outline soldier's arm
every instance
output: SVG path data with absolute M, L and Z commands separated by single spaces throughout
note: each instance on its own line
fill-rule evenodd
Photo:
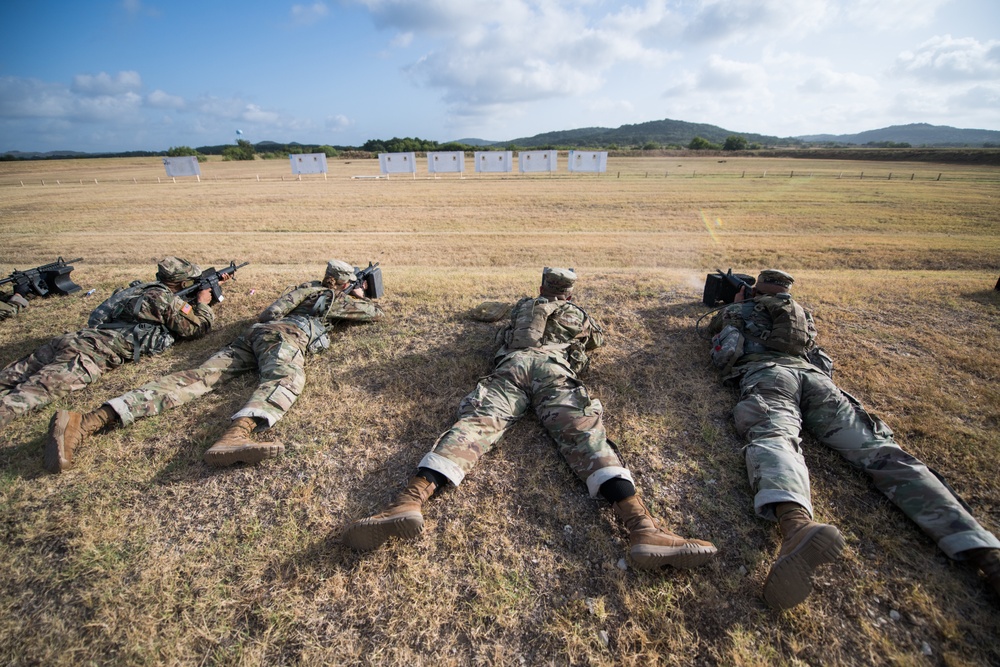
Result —
M 585 350 L 592 350 L 603 346 L 605 341 L 603 330 L 597 321 L 592 318 L 588 315 L 585 321 L 586 330 L 589 335 L 585 344 Z
M 214 323 L 214 313 L 209 305 L 202 303 L 191 304 L 169 292 L 157 290 L 146 295 L 144 307 L 149 307 L 149 319 L 160 322 L 173 334 L 182 339 L 191 339 L 200 337 L 208 333 Z
M 279 320 L 293 310 L 309 296 L 315 292 L 315 288 L 309 286 L 303 285 L 280 297 L 263 311 L 258 315 L 258 321 L 262 323 Z
M 384 311 L 377 303 L 366 298 L 361 298 L 342 293 L 337 293 L 326 315 L 326 319 L 332 321 L 365 322 L 372 322 L 381 320 L 384 316 Z

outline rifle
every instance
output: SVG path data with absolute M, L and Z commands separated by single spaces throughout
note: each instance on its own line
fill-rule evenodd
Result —
M 56 261 L 23 271 L 15 269 L 8 278 L 0 279 L 0 286 L 14 282 L 14 293 L 25 296 L 31 293 L 41 297 L 47 296 L 54 292 L 62 295 L 66 295 L 81 290 L 81 287 L 73 282 L 69 275 L 75 267 L 70 264 L 83 261 L 83 258 L 77 258 L 67 262 L 60 256 Z
M 363 269 L 355 267 L 356 280 L 349 285 L 345 292 L 351 292 L 359 287 L 363 287 L 365 297 L 372 299 L 376 299 L 381 298 L 384 293 L 381 270 L 378 262 L 373 263 L 369 262 L 369 266 Z
M 238 265 L 233 259 L 229 266 L 217 271 L 213 266 L 204 270 L 200 276 L 194 280 L 194 284 L 177 292 L 175 296 L 182 297 L 206 289 L 210 289 L 212 294 L 211 304 L 220 303 L 225 300 L 220 283 L 225 276 L 232 276 L 235 280 L 235 275 L 236 271 L 248 265 L 249 261 Z
M 703 304 L 713 306 L 720 300 L 727 304 L 733 303 L 736 295 L 742 289 L 746 289 L 745 295 L 749 296 L 756 281 L 755 277 L 745 274 L 734 274 L 731 267 L 727 273 L 723 273 L 720 269 L 716 269 L 716 274 L 707 274 L 703 295 Z

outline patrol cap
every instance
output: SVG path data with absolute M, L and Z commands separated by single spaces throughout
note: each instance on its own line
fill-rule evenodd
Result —
M 571 292 L 575 283 L 577 277 L 573 269 L 544 267 L 542 275 L 542 287 L 551 293 L 558 294 L 567 293 Z
M 343 261 L 333 259 L 328 261 L 325 276 L 332 277 L 339 282 L 347 282 L 357 280 L 353 266 Z
M 791 286 L 795 282 L 792 276 L 782 271 L 773 269 L 767 269 L 760 272 L 757 281 L 759 283 L 764 283 L 775 284 L 786 288 Z
M 191 279 L 197 278 L 202 274 L 202 270 L 199 266 L 188 261 L 174 256 L 167 256 L 158 263 L 156 277 L 158 281 L 164 282 L 179 283 Z

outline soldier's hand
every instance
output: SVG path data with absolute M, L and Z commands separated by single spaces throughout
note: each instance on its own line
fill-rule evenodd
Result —
M 743 302 L 747 298 L 746 291 L 746 287 L 743 285 L 737 293 L 734 298 L 734 302 L 737 303 Z
M 203 289 L 198 292 L 197 297 L 197 301 L 198 303 L 207 305 L 211 303 L 212 299 L 212 293 L 210 289 Z

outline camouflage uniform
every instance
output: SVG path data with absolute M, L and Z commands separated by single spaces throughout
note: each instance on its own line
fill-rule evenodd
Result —
M 28 306 L 28 301 L 18 294 L 12 294 L 8 295 L 0 296 L 0 322 L 16 315 L 22 310 Z
M 493 373 L 480 381 L 475 389 L 460 402 L 458 421 L 438 439 L 433 448 L 419 463 L 419 467 L 436 471 L 458 486 L 478 461 L 530 407 L 556 442 L 562 455 L 595 498 L 602 483 L 615 478 L 633 479 L 608 443 L 602 420 L 602 407 L 599 400 L 591 399 L 586 388 L 576 376 L 588 366 L 587 352 L 603 344 L 603 334 L 596 322 L 581 308 L 569 301 L 542 297 L 521 299 L 511 311 L 509 323 L 497 333 Z M 560 288 L 559 276 L 546 273 L 543 277 L 552 287 Z M 575 275 L 569 274 L 567 289 L 572 286 Z M 524 333 L 534 323 L 534 335 Z
M 747 441 L 745 453 L 749 479 L 755 493 L 755 511 L 761 517 L 775 521 L 775 504 L 793 502 L 813 513 L 808 472 L 802 453 L 800 434 L 803 426 L 821 442 L 836 451 L 852 465 L 867 472 L 877 487 L 938 544 L 949 557 L 955 558 L 960 552 L 981 547 L 1000 547 L 998 539 L 979 525 L 957 499 L 923 463 L 900 448 L 887 425 L 866 411 L 856 399 L 838 388 L 828 375 L 806 358 L 769 349 L 762 341 L 745 338 L 743 353 L 723 380 L 739 382 L 741 394 L 733 413 L 736 429 Z M 759 339 L 771 327 L 769 312 L 756 307 L 761 297 L 727 306 L 714 316 L 708 331 L 716 335 L 729 323 Z M 810 339 L 816 338 L 813 317 L 806 311 Z M 787 293 L 776 296 L 791 300 Z
M 95 328 L 89 328 L 55 338 L 34 352 L 0 371 L 0 427 L 7 420 L 46 405 L 70 392 L 82 389 L 106 372 L 128 361 L 137 361 L 140 355 L 161 351 L 173 343 L 174 338 L 191 339 L 202 336 L 209 331 L 214 321 L 214 313 L 208 305 L 190 304 L 178 297 L 164 284 L 153 283 L 129 300 L 115 319 Z M 176 258 L 168 258 L 160 263 L 157 277 L 162 280 L 177 282 L 200 275 L 201 271 L 197 266 Z M 149 342 L 156 341 L 151 349 Z
M 249 400 L 232 418 L 250 417 L 266 420 L 268 427 L 273 426 L 293 405 L 305 385 L 304 355 L 321 352 L 329 346 L 327 326 L 337 322 L 367 322 L 380 320 L 384 312 L 375 302 L 324 287 L 317 281 L 304 283 L 278 299 L 260 314 L 258 323 L 253 325 L 234 342 L 213 355 L 197 368 L 167 375 L 107 402 L 126 426 L 139 418 L 155 415 L 203 396 L 234 377 L 256 371 L 259 375 L 259 383 Z M 345 265 L 353 273 L 353 267 L 334 261 L 329 264 L 342 272 Z M 328 268 L 327 275 L 337 275 Z

